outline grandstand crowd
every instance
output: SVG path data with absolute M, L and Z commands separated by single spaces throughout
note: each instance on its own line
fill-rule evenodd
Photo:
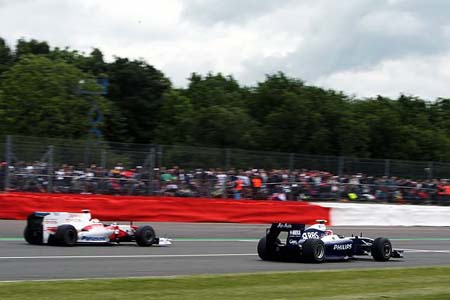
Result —
M 435 204 L 450 204 L 450 181 L 446 179 L 415 180 L 395 177 L 376 177 L 363 174 L 350 174 L 338 176 L 329 172 L 314 170 L 297 169 L 293 170 L 235 169 L 198 169 L 188 170 L 174 166 L 170 168 L 161 167 L 148 171 L 140 166 L 130 169 L 124 168 L 120 163 L 109 169 L 93 165 L 86 167 L 82 165 L 75 166 L 64 164 L 49 171 L 48 164 L 40 162 L 28 163 L 18 162 L 10 166 L 3 162 L 0 169 L 0 190 L 35 192 L 134 195 L 155 195 L 189 197 L 199 197 L 291 201 L 357 201 L 391 203 Z

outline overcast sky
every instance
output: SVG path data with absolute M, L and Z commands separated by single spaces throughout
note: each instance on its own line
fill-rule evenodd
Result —
M 252 86 L 265 79 L 265 75 L 281 71 L 289 76 L 299 78 L 310 84 L 343 91 L 348 94 L 366 98 L 379 94 L 396 98 L 401 94 L 414 95 L 433 100 L 438 97 L 450 98 L 450 0 L 197 0 L 0 0 L 0 34 L 12 47 L 19 38 L 36 39 L 48 42 L 52 46 L 67 47 L 89 53 L 92 47 L 97 47 L 110 59 L 113 55 L 131 58 L 141 58 L 165 73 L 176 86 L 186 86 L 186 80 L 193 71 L 204 75 L 210 71 L 233 75 L 242 84 Z

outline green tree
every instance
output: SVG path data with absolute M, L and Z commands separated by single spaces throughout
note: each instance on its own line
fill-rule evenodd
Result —
M 17 41 L 15 53 L 16 59 L 20 59 L 22 56 L 31 54 L 34 55 L 46 55 L 50 53 L 50 47 L 47 42 L 43 41 L 41 42 L 34 39 L 32 39 L 28 41 L 24 39 L 20 39 Z
M 401 135 L 400 133 L 400 129 L 402 125 L 401 118 L 396 106 L 395 100 L 378 96 L 377 98 L 358 101 L 354 102 L 353 110 L 357 115 L 361 116 L 362 126 L 365 126 L 368 130 L 368 135 L 369 139 L 368 144 L 369 157 L 376 158 L 399 158 L 393 150 L 398 142 L 399 143 Z
M 281 72 L 269 75 L 254 87 L 243 87 L 231 76 L 210 73 L 203 75 L 192 73 L 187 88 L 173 89 L 170 82 L 163 73 L 144 61 L 116 57 L 112 63 L 106 63 L 100 49 L 95 48 L 88 54 L 69 49 L 51 48 L 45 41 L 19 39 L 13 51 L 0 37 L 0 130 L 6 133 L 27 135 L 65 137 L 86 137 L 91 127 L 89 121 L 95 113 L 94 107 L 98 106 L 104 117 L 104 122 L 99 125 L 107 140 L 146 143 L 181 144 L 240 148 L 317 154 L 422 160 L 450 160 L 450 99 L 440 98 L 431 103 L 414 96 L 401 95 L 397 100 L 380 96 L 367 99 L 351 98 L 340 92 L 307 85 L 301 80 L 289 77 Z M 99 78 L 109 78 L 109 93 L 103 97 L 99 95 L 101 88 L 97 83 Z
M 83 53 L 79 53 L 78 51 L 67 48 L 61 49 L 56 46 L 48 55 L 49 58 L 59 60 L 63 60 L 68 63 L 72 64 L 84 72 L 92 74 L 97 77 L 101 77 L 106 76 L 107 64 L 105 63 L 103 54 L 98 48 L 94 48 L 88 56 Z
M 238 107 L 216 105 L 203 107 L 196 109 L 189 98 L 180 94 L 179 92 L 173 91 L 166 94 L 164 98 L 164 104 L 160 113 L 160 121 L 155 132 L 155 138 L 158 143 L 169 144 L 185 144 L 201 146 L 233 147 L 242 148 L 248 148 L 254 146 L 254 139 L 256 127 L 255 122 L 242 108 Z
M 369 127 L 364 121 L 364 117 L 349 110 L 347 111 L 343 111 L 340 120 L 332 130 L 333 132 L 332 138 L 334 142 L 333 143 L 336 147 L 336 151 L 330 152 L 333 154 L 342 156 L 365 157 L 370 157 L 369 142 L 370 142 Z
M 440 129 L 422 129 L 412 125 L 404 125 L 400 128 L 399 133 L 400 137 L 398 142 L 393 147 L 393 152 L 397 154 L 395 158 L 410 160 L 431 161 L 434 160 L 436 161 L 449 160 L 450 156 L 448 149 L 450 149 L 450 140 Z
M 163 99 L 163 103 L 159 115 L 159 121 L 154 133 L 154 140 L 156 143 L 167 144 L 194 144 L 193 135 L 194 117 L 194 109 L 190 99 L 187 97 L 182 95 L 176 91 L 172 90 L 164 94 Z
M 259 141 L 260 147 L 270 150 L 335 155 L 356 155 L 360 154 L 367 155 L 367 141 L 365 137 L 366 131 L 364 126 L 352 127 L 359 122 L 360 117 L 352 111 L 352 101 L 343 93 L 305 85 L 302 81 L 288 77 L 281 73 L 273 75 L 268 75 L 265 81 L 261 83 L 253 90 L 248 102 L 250 114 L 256 118 L 263 126 L 264 133 Z
M 395 104 L 400 117 L 403 124 L 413 124 L 417 127 L 426 129 L 431 127 L 430 117 L 429 104 L 423 100 L 417 97 L 401 95 L 397 100 Z
M 2 120 L 6 120 L 6 115 L 7 117 L 6 110 L 6 103 L 3 92 L 0 88 L 0 119 Z M 0 121 L 0 131 L 3 134 L 7 132 L 6 127 L 6 122 L 2 121 L 1 123 Z
M 250 115 L 255 118 L 259 122 L 264 122 L 266 116 L 279 106 L 282 105 L 283 100 L 282 95 L 288 93 L 298 94 L 300 90 L 305 86 L 303 81 L 287 77 L 284 73 L 280 72 L 272 75 L 267 75 L 265 81 L 258 83 L 257 87 L 253 88 L 250 96 L 247 101 L 247 105 Z
M 204 77 L 195 73 L 193 73 L 189 79 L 189 85 L 182 93 L 189 98 L 196 109 L 205 108 L 211 106 L 244 107 L 243 99 L 247 91 L 239 86 L 238 82 L 231 76 L 225 76 L 220 73 L 216 74 L 209 73 Z
M 257 135 L 257 127 L 256 123 L 241 107 L 210 106 L 197 111 L 192 134 L 197 145 L 221 147 L 244 148 L 255 148 L 255 138 Z
M 79 94 L 80 88 L 80 80 L 86 81 L 83 89 L 94 92 L 100 89 L 93 78 L 74 67 L 62 61 L 54 61 L 42 56 L 25 55 L 1 76 L 0 89 L 3 95 L 0 105 L 5 114 L 4 121 L 6 133 L 38 136 L 76 138 L 88 136 L 90 127 L 88 113 L 95 102 L 106 116 L 111 106 L 101 97 L 94 95 L 85 95 Z
M 0 75 L 5 71 L 9 69 L 13 62 L 13 55 L 11 50 L 6 43 L 4 39 L 0 38 Z
M 246 106 L 246 99 L 249 94 L 248 89 L 240 87 L 236 80 L 231 76 L 225 76 L 220 73 L 216 74 L 208 73 L 205 77 L 194 73 L 190 76 L 188 88 L 179 92 L 188 99 L 193 111 L 190 115 L 191 133 L 188 135 L 194 145 L 245 148 L 253 148 L 257 146 L 255 141 L 259 131 L 257 122 L 249 115 Z
M 431 127 L 436 128 L 440 128 L 446 135 L 450 137 L 450 99 L 444 98 L 438 98 L 434 103 L 430 104 L 429 113 L 430 117 L 429 118 L 431 123 L 432 123 Z
M 281 104 L 271 108 L 264 119 L 264 123 L 263 130 L 264 134 L 259 141 L 260 145 L 265 145 L 264 149 L 291 152 L 308 152 L 309 148 L 308 144 L 311 140 L 311 124 L 314 122 L 320 122 L 320 116 L 313 112 L 312 104 L 310 100 L 306 98 L 300 98 L 295 93 L 289 92 L 278 94 Z
M 166 91 L 170 90 L 171 86 L 170 81 L 158 70 L 144 62 L 137 60 L 131 61 L 125 58 L 116 58 L 113 63 L 108 64 L 107 69 L 107 74 L 110 83 L 108 97 L 120 111 L 120 118 L 126 123 L 125 134 L 120 135 L 116 132 L 110 132 L 107 138 L 113 140 L 143 143 L 149 143 L 153 141 L 153 133 L 160 121 L 159 116 L 159 112 L 163 103 L 163 96 Z

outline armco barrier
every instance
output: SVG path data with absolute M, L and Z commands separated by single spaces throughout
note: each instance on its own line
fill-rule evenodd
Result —
M 330 215 L 333 225 L 338 226 L 340 225 L 345 226 L 430 226 L 450 226 L 450 207 L 437 206 L 409 205 L 368 204 L 354 203 L 337 203 L 333 202 L 325 203 L 319 205 L 331 208 Z
M 35 211 L 59 211 L 78 212 L 84 209 L 90 209 L 94 217 L 107 221 L 130 221 L 179 222 L 214 222 L 251 223 L 256 224 L 277 222 L 300 223 L 312 223 L 318 219 L 325 219 L 330 220 L 330 208 L 319 206 L 304 202 L 283 202 L 277 201 L 243 200 L 211 199 L 164 197 L 87 195 L 73 194 L 12 193 L 1 193 L 0 198 L 0 219 L 25 219 L 31 213 Z

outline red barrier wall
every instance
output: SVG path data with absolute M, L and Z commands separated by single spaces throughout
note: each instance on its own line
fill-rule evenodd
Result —
M 92 195 L 66 194 L 18 193 L 1 193 L 0 198 L 0 219 L 25 219 L 31 213 L 35 211 L 57 211 L 78 212 L 84 209 L 90 209 L 93 217 L 108 221 L 144 221 L 167 222 L 211 222 L 254 223 L 252 224 L 279 222 L 312 224 L 317 219 L 323 219 L 330 220 L 330 209 L 304 202 L 289 202 L 250 200 L 213 199 L 165 197 L 127 196 Z

